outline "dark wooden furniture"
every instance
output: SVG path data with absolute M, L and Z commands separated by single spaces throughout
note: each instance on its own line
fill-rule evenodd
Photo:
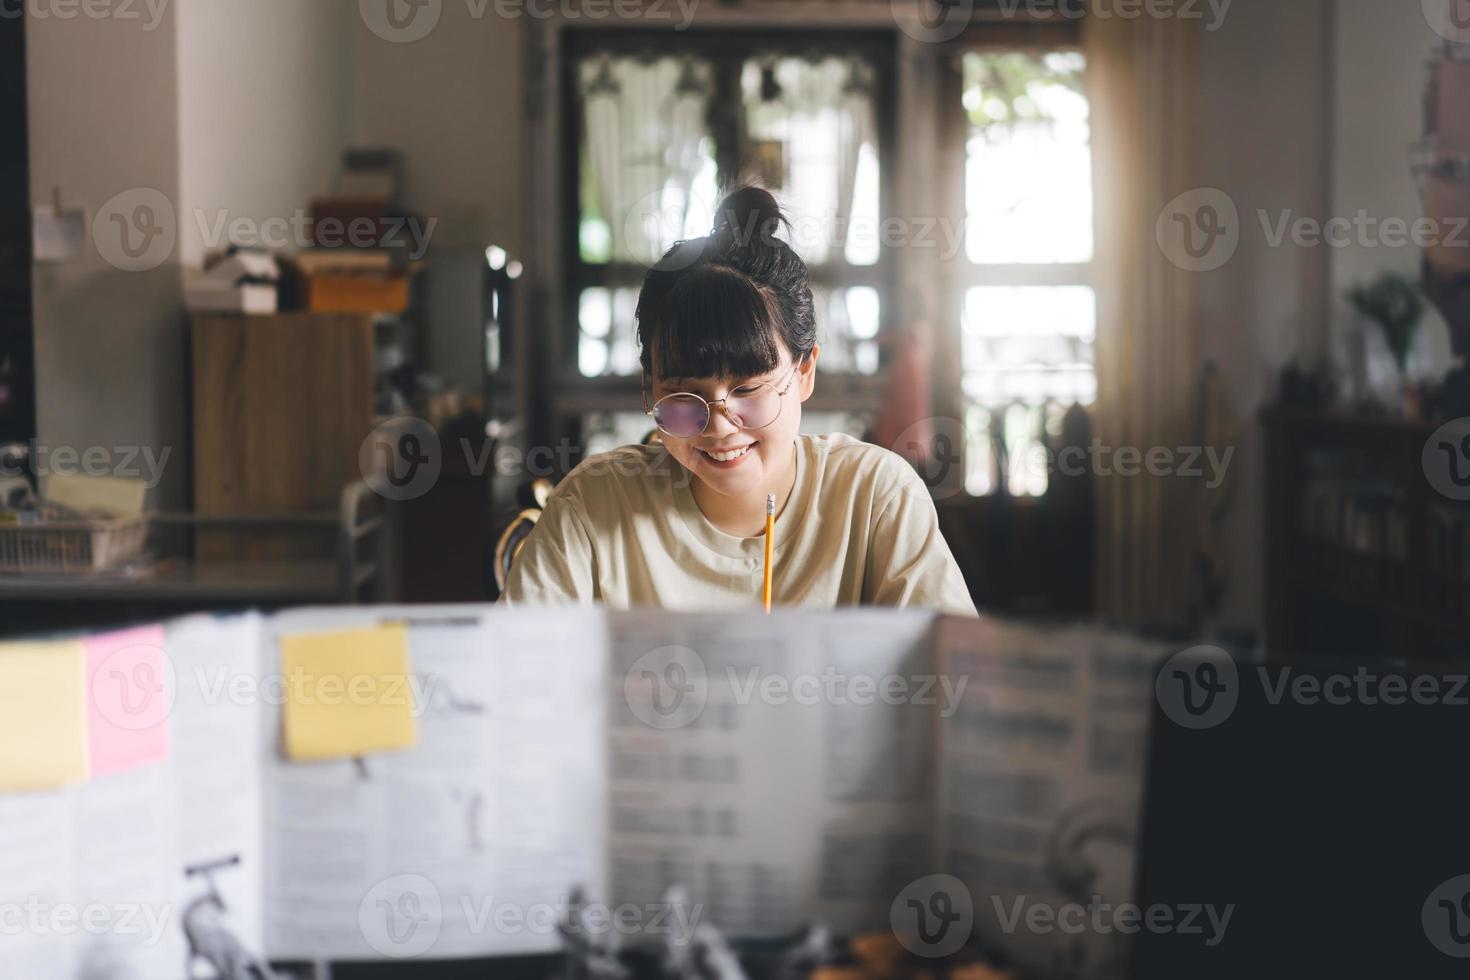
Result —
M 1425 477 L 1421 456 L 1435 425 L 1395 419 L 1271 410 L 1264 415 L 1267 455 L 1265 614 L 1269 655 L 1274 659 L 1330 655 L 1357 658 L 1446 660 L 1470 657 L 1470 505 L 1440 496 Z
M 36 435 L 35 386 L 32 281 L 32 225 L 29 165 L 25 18 L 18 9 L 0 16 L 0 133 L 5 134 L 0 140 L 0 443 L 26 443 Z

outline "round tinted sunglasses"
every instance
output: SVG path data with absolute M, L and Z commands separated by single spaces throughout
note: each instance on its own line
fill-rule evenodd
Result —
M 773 424 L 780 415 L 786 394 L 794 383 L 796 373 L 805 362 L 802 358 L 779 390 L 772 384 L 759 382 L 742 385 L 730 391 L 726 397 L 710 401 L 694 393 L 674 393 L 659 399 L 651 408 L 647 407 L 647 395 L 645 389 L 645 413 L 651 416 L 660 431 L 674 438 L 691 438 L 701 435 L 708 425 L 717 404 L 734 425 L 743 429 L 761 429 Z

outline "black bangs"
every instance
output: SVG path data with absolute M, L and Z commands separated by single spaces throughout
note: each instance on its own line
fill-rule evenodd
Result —
M 655 378 L 745 378 L 769 373 L 780 366 L 781 334 L 776 308 L 760 288 L 741 273 L 720 265 L 704 265 L 671 275 L 664 289 L 648 288 L 661 273 L 651 273 L 637 310 L 641 333 L 647 344 L 642 359 Z

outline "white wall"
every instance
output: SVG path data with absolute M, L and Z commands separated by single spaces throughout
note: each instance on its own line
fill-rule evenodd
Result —
M 121 451 L 141 445 L 172 452 L 159 498 L 166 505 L 181 504 L 187 464 L 183 446 L 184 354 L 179 271 L 175 258 L 150 271 L 126 272 L 109 263 L 89 238 L 83 256 L 65 263 L 36 266 L 33 277 L 39 443 L 46 446 Z M 57 187 L 67 208 L 83 208 L 91 219 L 115 195 L 139 188 L 152 188 L 171 200 L 178 199 L 179 167 L 175 15 L 171 4 L 151 23 L 146 12 L 141 20 L 30 17 L 26 29 L 32 202 L 49 203 Z
M 217 219 L 246 219 L 254 228 L 271 218 L 289 221 L 307 212 L 311 199 L 333 191 L 346 129 L 348 30 L 356 20 L 356 4 L 317 0 L 176 0 L 179 93 L 180 191 L 180 255 L 187 269 L 199 266 L 207 250 L 229 245 L 228 226 Z M 274 237 L 278 224 L 266 230 Z
M 449 382 L 476 394 L 481 386 L 481 272 L 486 246 L 497 243 L 515 255 L 524 255 L 524 146 L 523 19 L 498 17 L 496 4 L 445 2 L 438 20 L 426 36 L 406 43 L 383 38 L 355 14 L 348 33 L 352 52 L 348 136 L 352 145 L 399 147 L 405 156 L 405 205 L 424 218 L 438 221 L 431 238 L 429 268 L 420 285 L 427 290 L 429 367 Z
M 28 92 L 33 203 L 48 204 L 57 187 L 67 208 L 82 208 L 103 242 L 117 237 L 110 224 L 116 209 L 131 217 L 142 189 L 158 192 L 167 203 L 154 212 L 172 234 L 145 270 L 126 271 L 89 236 L 81 257 L 35 268 L 34 279 L 39 442 L 44 446 L 117 451 L 144 446 L 169 460 L 156 499 L 163 507 L 183 507 L 189 464 L 183 273 L 200 262 L 206 245 L 195 214 L 251 218 L 289 217 L 316 193 L 329 191 L 341 147 L 346 20 L 357 5 L 289 0 L 159 0 L 131 6 L 138 19 L 32 16 L 27 21 Z
M 1222 189 L 1234 199 L 1242 220 L 1240 249 L 1222 269 L 1199 276 L 1201 307 L 1201 355 L 1218 364 L 1234 411 L 1240 441 L 1231 471 L 1233 497 L 1223 539 L 1230 585 L 1222 615 L 1224 626 L 1251 628 L 1260 625 L 1263 602 L 1263 447 L 1258 412 L 1274 393 L 1277 371 L 1299 353 L 1310 359 L 1324 346 L 1328 303 L 1328 256 L 1321 248 L 1271 247 L 1261 229 L 1257 212 L 1323 215 L 1329 206 L 1331 76 L 1331 7 L 1328 0 L 1296 0 L 1286 3 L 1241 0 L 1232 6 L 1221 30 L 1205 35 L 1201 51 L 1201 184 Z
M 1424 215 L 1421 200 L 1409 167 L 1409 145 L 1423 138 L 1423 96 L 1428 76 L 1426 60 L 1442 38 L 1434 33 L 1419 0 L 1336 0 L 1336 47 L 1335 136 L 1333 144 L 1333 215 L 1350 218 L 1363 211 L 1376 221 L 1392 218 L 1411 223 Z M 1331 249 L 1333 349 L 1334 361 L 1345 369 L 1352 359 L 1349 354 L 1364 323 L 1343 297 L 1353 285 L 1390 270 L 1417 282 L 1423 252 L 1414 246 L 1390 247 L 1355 240 L 1349 247 Z M 1442 318 L 1431 306 L 1422 325 L 1409 370 L 1417 376 L 1443 377 L 1451 362 L 1448 332 Z M 1363 334 L 1369 356 L 1370 386 L 1381 394 L 1395 386 L 1397 370 L 1374 327 Z

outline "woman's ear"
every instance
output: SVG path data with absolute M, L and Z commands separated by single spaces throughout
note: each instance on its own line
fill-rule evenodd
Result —
M 806 402 L 814 392 L 816 377 L 816 366 L 820 351 L 820 345 L 814 345 L 811 351 L 799 368 L 801 401 Z

